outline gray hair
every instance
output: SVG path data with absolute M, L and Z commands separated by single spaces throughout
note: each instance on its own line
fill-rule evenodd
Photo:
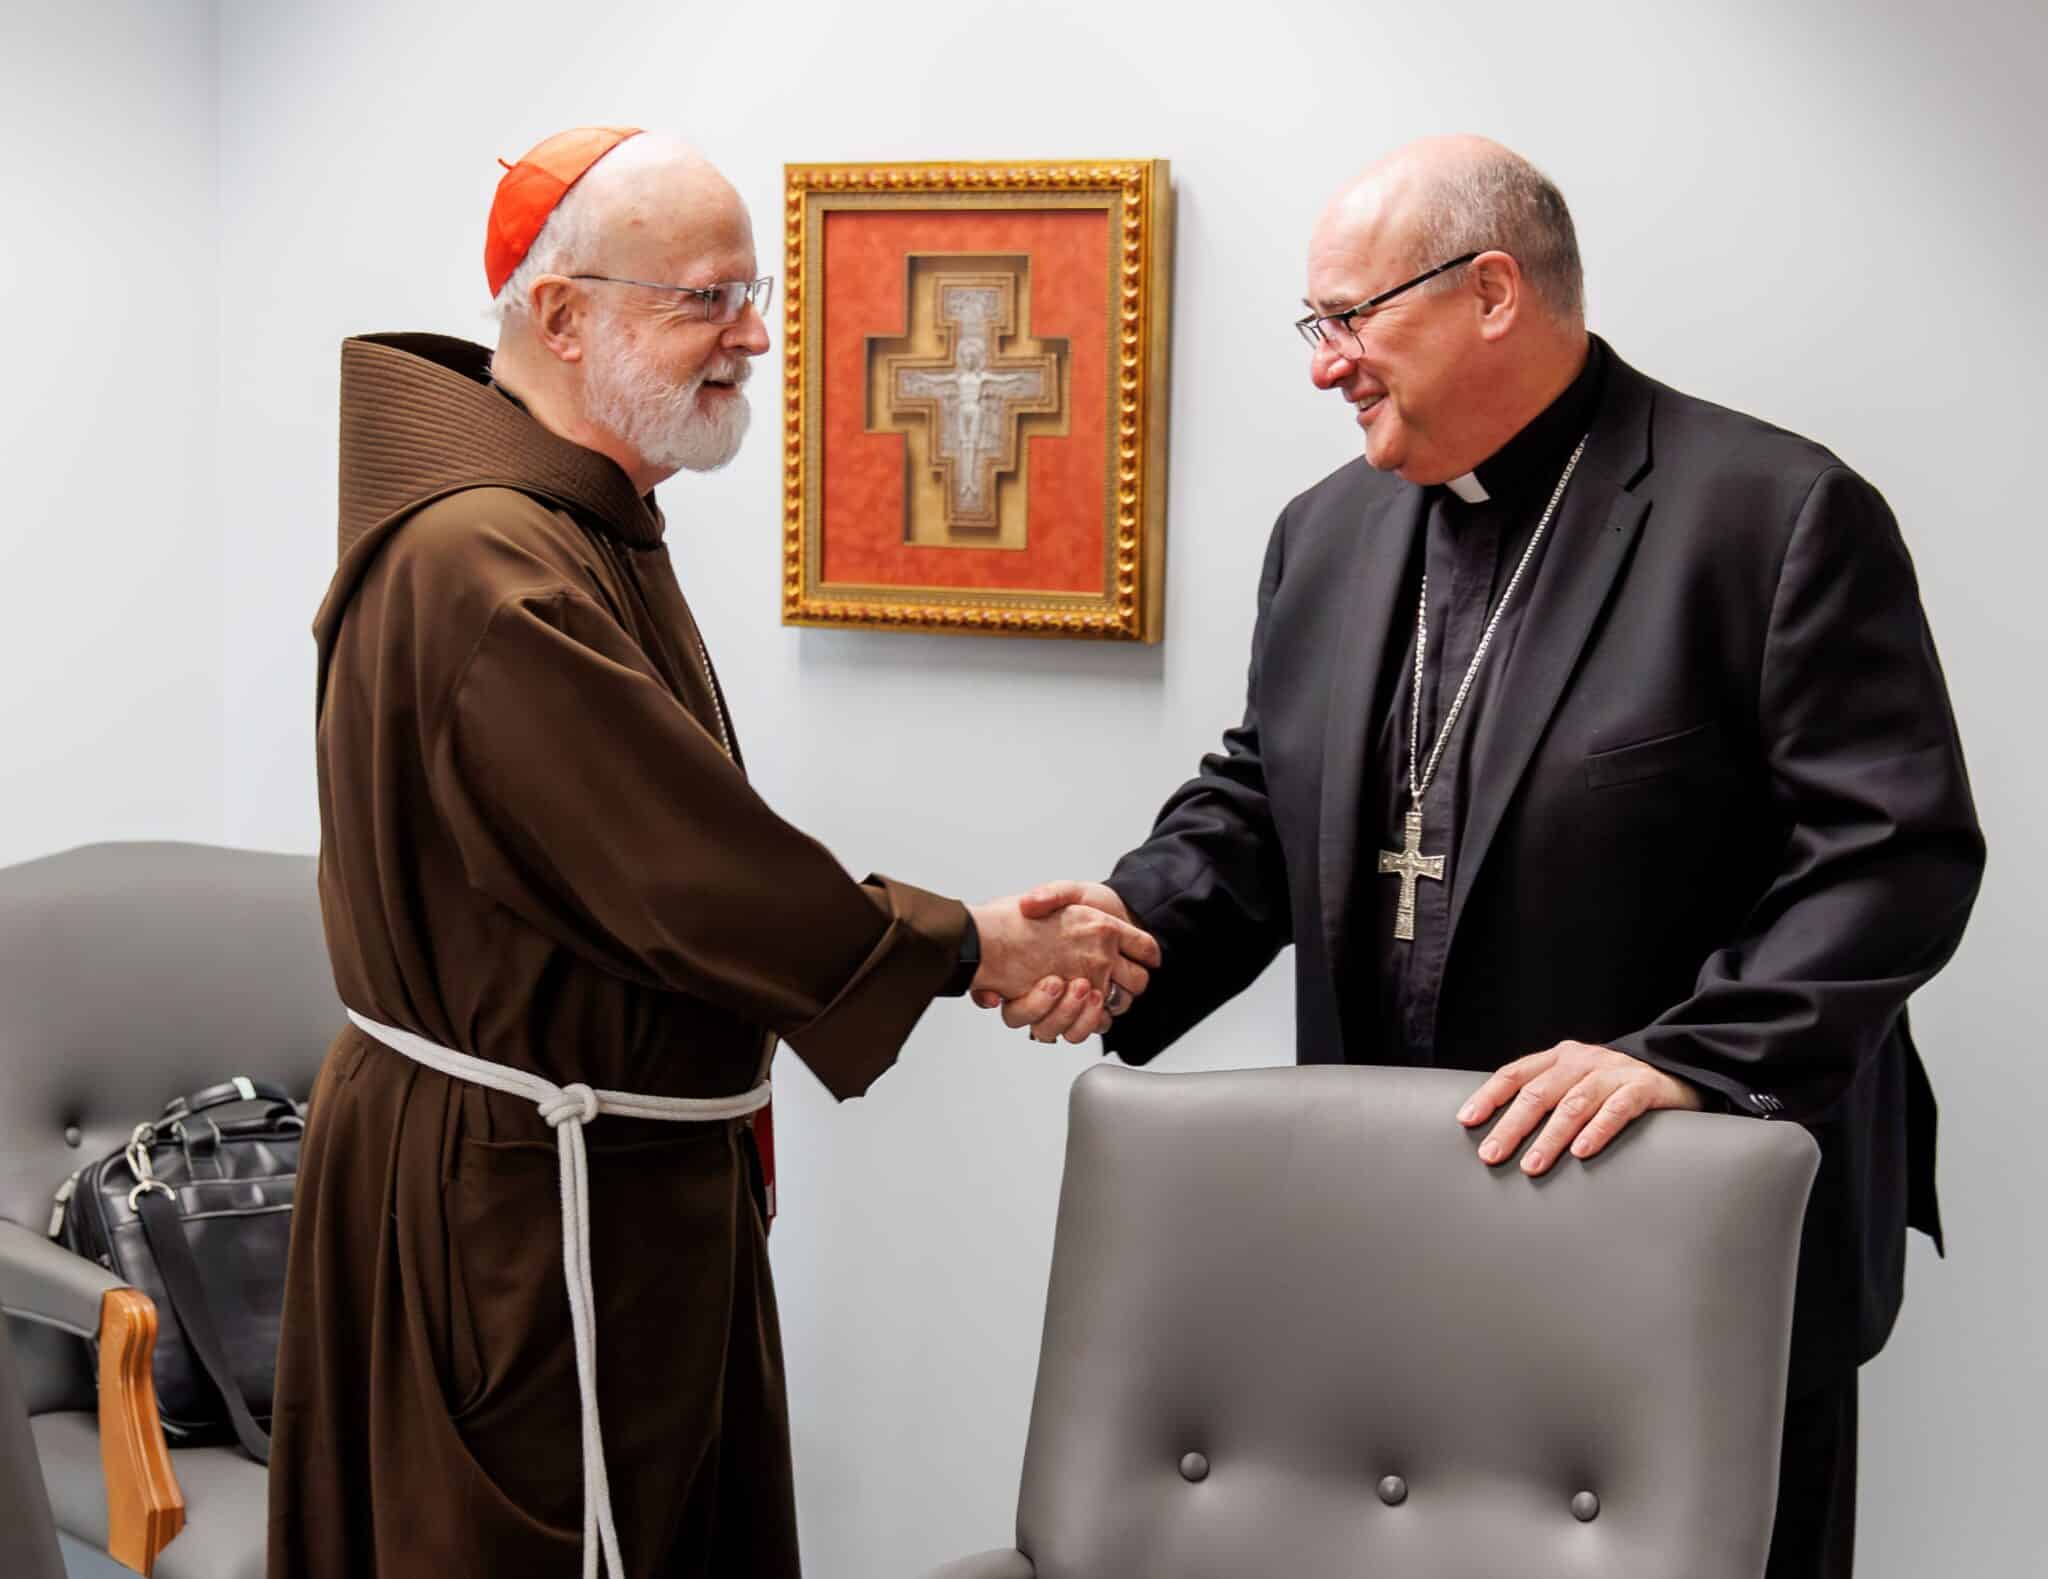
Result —
M 590 198 L 585 182 L 579 181 L 568 190 L 550 213 L 520 264 L 503 284 L 488 312 L 502 324 L 529 313 L 532 284 L 541 276 L 549 274 L 571 275 L 589 267 L 600 241 L 600 206 Z
M 1468 253 L 1498 250 L 1513 255 L 1533 293 L 1558 317 L 1572 324 L 1584 319 L 1583 270 L 1572 218 L 1561 191 L 1529 162 L 1505 149 L 1460 163 L 1433 180 L 1413 230 L 1417 273 Z M 1420 288 L 1426 291 L 1450 287 L 1458 277 L 1454 271 Z

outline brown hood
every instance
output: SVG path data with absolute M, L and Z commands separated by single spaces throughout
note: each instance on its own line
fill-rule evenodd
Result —
M 610 459 L 554 434 L 489 382 L 490 349 L 460 339 L 417 332 L 356 337 L 343 341 L 340 409 L 339 564 L 313 626 L 323 683 L 333 641 L 350 598 L 385 541 L 415 510 L 446 495 L 476 487 L 509 487 L 571 510 L 634 547 L 660 543 L 665 523 L 651 499 L 639 497 L 625 473 Z

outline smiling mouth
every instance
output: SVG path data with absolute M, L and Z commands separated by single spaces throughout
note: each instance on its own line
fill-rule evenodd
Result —
M 1384 394 L 1379 394 L 1366 397 L 1354 402 L 1357 415 L 1362 418 L 1382 404 L 1386 398 Z

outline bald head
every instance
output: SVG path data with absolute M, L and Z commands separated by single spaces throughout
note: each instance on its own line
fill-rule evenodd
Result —
M 600 273 L 663 281 L 666 261 L 716 233 L 746 222 L 745 208 L 733 186 L 693 146 L 670 133 L 643 132 L 624 140 L 598 160 L 557 204 L 520 265 L 498 293 L 493 308 L 507 325 L 531 310 L 532 284 L 543 276 Z
M 1430 137 L 1410 143 L 1374 163 L 1332 199 L 1319 217 L 1313 245 L 1338 245 L 1393 260 L 1405 278 L 1467 253 L 1497 250 L 1512 256 L 1537 303 L 1568 326 L 1583 325 L 1583 276 L 1574 227 L 1562 194 L 1529 161 L 1497 142 L 1470 134 Z M 1422 289 L 1454 289 L 1455 280 L 1443 279 Z

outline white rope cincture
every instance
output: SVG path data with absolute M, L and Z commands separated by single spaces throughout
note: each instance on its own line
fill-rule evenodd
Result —
M 583 1579 L 598 1579 L 600 1552 L 614 1579 L 626 1574 L 615 1524 L 603 1446 L 597 1390 L 594 1334 L 595 1300 L 590 1244 L 590 1207 L 585 1125 L 602 1114 L 675 1122 L 718 1122 L 747 1116 L 768 1105 L 772 1092 L 767 1080 L 742 1095 L 722 1098 L 677 1098 L 598 1090 L 580 1082 L 561 1086 L 533 1074 L 446 1048 L 408 1031 L 379 1023 L 349 1008 L 347 1017 L 365 1034 L 415 1062 L 448 1076 L 530 1100 L 557 1135 L 561 1199 L 563 1261 L 571 1316 L 581 1408 L 583 1476 Z

